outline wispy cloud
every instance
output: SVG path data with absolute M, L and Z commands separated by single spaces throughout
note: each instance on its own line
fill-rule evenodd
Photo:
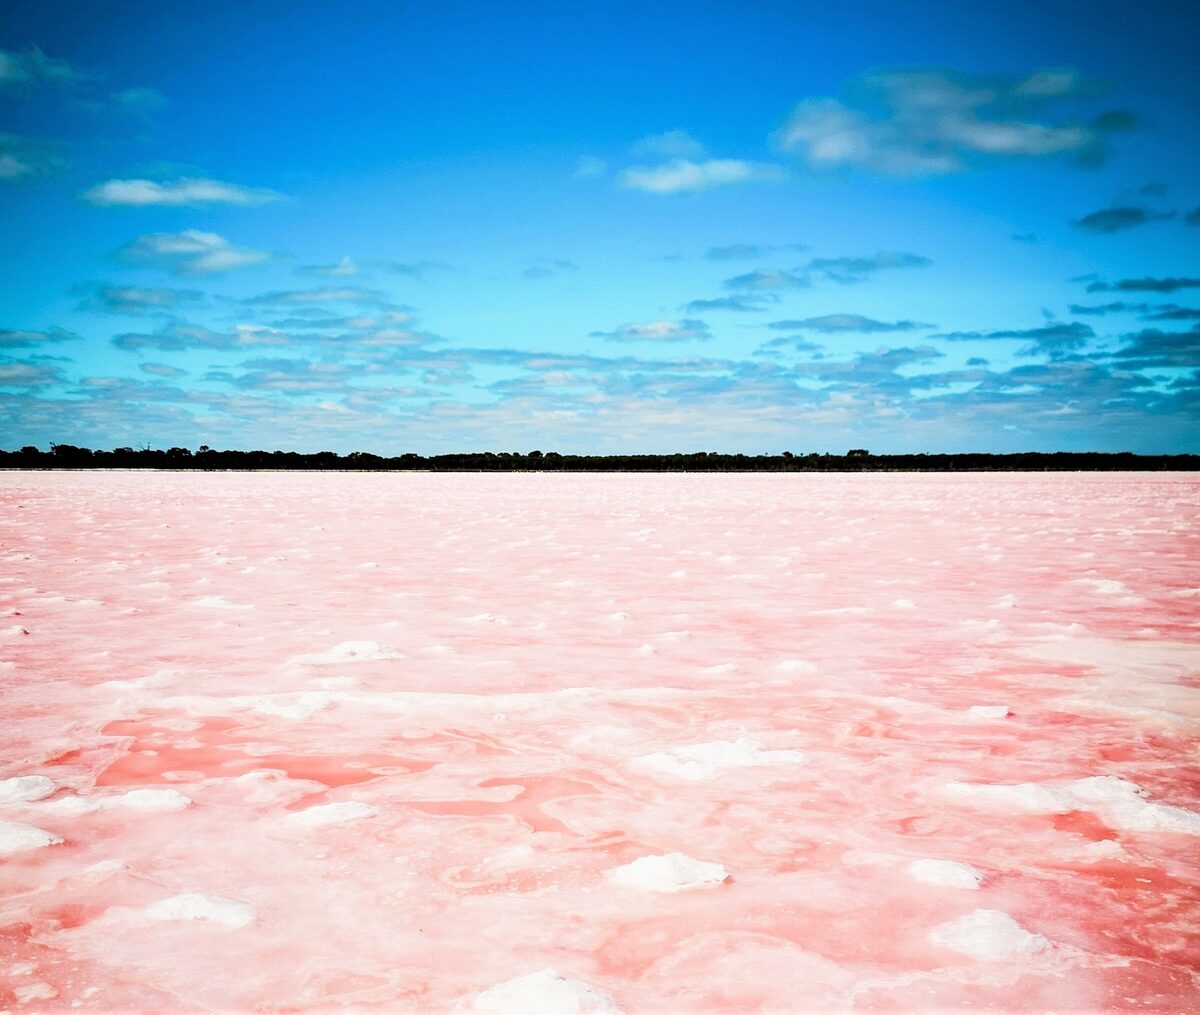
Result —
M 57 327 L 46 330 L 26 330 L 0 329 L 0 349 L 36 347 L 56 342 L 79 340 L 80 336 L 74 333 Z
M 1089 339 L 1096 337 L 1091 326 L 1081 322 L 1060 322 L 1033 329 L 981 331 L 960 331 L 938 334 L 931 337 L 953 341 L 988 340 L 1026 340 L 1031 343 L 1026 349 L 1031 353 L 1043 353 L 1056 355 L 1085 346 Z
M 1140 226 L 1156 221 L 1169 220 L 1176 216 L 1175 211 L 1157 211 L 1139 206 L 1116 206 L 1098 210 L 1073 221 L 1074 226 L 1095 233 L 1110 234 Z
M 117 252 L 117 256 L 129 262 L 157 268 L 182 276 L 199 276 L 216 274 L 269 261 L 271 255 L 265 252 L 234 245 L 218 234 L 194 230 L 186 230 L 178 233 L 156 233 L 140 236 Z
M 81 195 L 82 199 L 96 206 L 156 207 L 169 206 L 194 206 L 210 204 L 258 205 L 282 199 L 284 195 L 272 190 L 261 188 L 250 188 L 222 181 L 203 178 L 182 178 L 172 182 L 161 183 L 147 179 L 113 179 L 92 187 Z
M 346 254 L 337 262 L 330 265 L 313 265 L 303 266 L 297 269 L 297 274 L 310 276 L 331 277 L 349 277 L 358 274 L 360 269 L 356 262 Z
M 807 249 L 804 244 L 795 243 L 793 244 L 734 244 L 711 247 L 704 254 L 705 258 L 715 261 L 725 261 L 758 259 L 777 252 L 786 251 L 799 251 Z
M 699 161 L 678 158 L 657 166 L 632 166 L 622 171 L 618 178 L 621 185 L 629 189 L 664 195 L 701 192 L 726 185 L 754 181 L 776 181 L 786 178 L 786 173 L 780 166 L 738 159 L 711 159 Z
M 59 147 L 51 142 L 0 132 L 0 182 L 16 182 L 52 176 L 62 171 L 67 165 L 66 161 L 59 153 Z
M 702 320 L 692 319 L 685 319 L 677 321 L 659 321 L 644 323 L 627 323 L 610 332 L 597 331 L 590 333 L 592 337 L 603 338 L 610 341 L 631 342 L 669 342 L 693 340 L 706 340 L 712 337 L 707 325 Z
M 723 311 L 743 313 L 750 312 L 763 312 L 778 301 L 779 297 L 772 293 L 744 293 L 735 295 L 710 299 L 699 299 L 688 302 L 682 309 L 691 314 L 713 311 Z
M 183 303 L 194 303 L 202 299 L 204 294 L 197 290 L 185 290 L 165 288 L 101 285 L 87 298 L 78 305 L 77 309 L 81 311 L 131 316 L 138 316 L 149 313 L 162 313 L 171 311 Z
M 757 270 L 724 280 L 722 284 L 725 288 L 734 289 L 763 290 L 774 290 L 809 287 L 811 283 L 807 277 L 780 270 Z
M 379 302 L 383 295 L 380 291 L 351 286 L 327 286 L 306 290 L 287 290 L 266 292 L 242 301 L 249 305 L 293 306 L 332 303 L 348 303 L 370 304 Z
M 897 269 L 927 267 L 933 263 L 929 258 L 902 251 L 881 251 L 873 255 L 856 257 L 816 258 L 812 260 L 805 266 L 806 270 L 823 273 L 827 278 L 840 283 L 851 283 L 858 282 L 880 271 Z
M 857 314 L 842 313 L 812 317 L 798 320 L 786 320 L 771 322 L 768 327 L 778 330 L 812 330 L 828 334 L 852 332 L 865 333 L 898 332 L 933 328 L 935 325 L 905 320 L 890 322 L 879 321 Z
M 700 159 L 706 156 L 705 147 L 685 130 L 676 129 L 644 137 L 635 142 L 630 151 L 635 158 Z
M 1183 289 L 1200 288 L 1200 278 L 1186 277 L 1167 277 L 1163 278 L 1145 277 L 1137 279 L 1124 279 L 1111 283 L 1100 280 L 1091 281 L 1086 288 L 1086 292 L 1146 292 L 1169 293 Z
M 204 326 L 182 322 L 172 322 L 152 333 L 124 333 L 113 337 L 112 344 L 119 349 L 132 352 L 149 349 L 168 352 L 177 352 L 192 349 L 227 350 L 259 346 L 280 346 L 289 344 L 290 336 L 271 328 L 254 325 L 236 325 L 231 332 L 216 332 Z
M 0 359 L 0 387 L 30 388 L 47 386 L 63 382 L 64 377 L 61 368 L 53 362 L 33 360 Z
M 42 84 L 66 85 L 86 80 L 90 77 L 73 67 L 65 60 L 49 57 L 35 45 L 19 51 L 0 50 L 0 87 Z
M 566 272 L 578 270 L 578 265 L 568 259 L 547 259 L 535 262 L 521 273 L 524 277 L 530 279 L 543 279 Z
M 774 137 L 780 149 L 800 156 L 814 170 L 849 168 L 896 176 L 944 175 L 961 171 L 984 162 L 1066 155 L 1082 161 L 1095 161 L 1103 156 L 1105 134 L 1132 126 L 1128 115 L 1112 111 L 1087 123 L 1055 116 L 1056 106 L 1098 98 L 1099 89 L 1072 70 L 1041 70 L 1024 77 L 975 76 L 944 68 L 875 70 L 849 83 L 843 98 L 812 98 L 800 103 Z

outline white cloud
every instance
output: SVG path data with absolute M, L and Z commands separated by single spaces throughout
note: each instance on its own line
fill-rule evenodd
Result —
M 683 158 L 677 158 L 658 166 L 635 166 L 625 169 L 618 178 L 623 187 L 658 194 L 669 194 L 704 191 L 720 186 L 741 182 L 779 180 L 787 175 L 779 166 L 736 159 L 711 159 L 698 162 Z
M 703 321 L 692 319 L 685 319 L 680 321 L 667 320 L 644 323 L 629 323 L 621 325 L 614 332 L 593 332 L 592 337 L 599 337 L 614 341 L 637 341 L 664 342 L 708 339 L 712 337 L 707 326 Z
M 1104 132 L 1095 125 L 1053 121 L 1050 106 L 1061 99 L 1094 97 L 1085 81 L 1072 70 L 1042 70 L 1019 79 L 974 77 L 944 69 L 877 71 L 851 83 L 848 99 L 818 98 L 802 101 L 773 138 L 779 147 L 802 157 L 814 169 L 858 168 L 885 175 L 909 176 L 942 175 L 963 171 L 980 160 L 1072 155 L 1093 160 L 1103 152 Z
M 0 86 L 14 84 L 31 84 L 41 82 L 56 84 L 68 84 L 85 79 L 84 75 L 64 60 L 47 57 L 37 46 L 32 46 L 22 51 L 10 51 L 0 50 Z
M 215 274 L 268 261 L 271 255 L 265 252 L 233 245 L 218 234 L 194 230 L 185 230 L 178 233 L 157 233 L 140 236 L 117 253 L 124 259 L 169 271 L 175 274 L 189 276 Z
M 100 206 L 177 206 L 209 204 L 257 205 L 281 199 L 283 195 L 271 190 L 260 188 L 250 188 L 215 180 L 199 178 L 184 178 L 170 183 L 161 183 L 144 179 L 114 179 L 98 185 L 83 193 L 82 198 L 92 204 Z
M 348 277 L 358 274 L 360 269 L 356 262 L 348 256 L 343 256 L 337 263 L 330 265 L 310 265 L 298 269 L 298 274 L 327 277 Z

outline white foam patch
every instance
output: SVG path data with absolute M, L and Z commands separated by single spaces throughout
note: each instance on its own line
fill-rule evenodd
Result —
M 698 860 L 681 853 L 675 852 L 663 855 L 649 855 L 608 871 L 608 877 L 612 882 L 621 886 L 643 891 L 670 893 L 712 887 L 722 883 L 730 876 L 721 864 Z
M 45 776 L 35 775 L 33 776 L 17 776 L 0 781 L 0 804 L 27 802 L 41 800 L 55 791 L 55 783 Z
M 1021 812 L 1050 814 L 1081 810 L 1094 813 L 1112 827 L 1135 832 L 1167 832 L 1200 836 L 1200 813 L 1176 806 L 1150 802 L 1146 791 L 1136 784 L 1113 776 L 1094 776 L 1059 786 L 1048 786 L 1032 783 L 1005 785 L 991 785 L 952 783 L 943 788 L 947 795 L 986 808 Z
M 402 659 L 402 655 L 385 648 L 375 641 L 344 641 L 326 652 L 296 656 L 291 661 L 312 665 L 340 664 L 360 662 Z
M 552 968 L 546 969 L 498 984 L 484 991 L 475 998 L 471 1006 L 474 1011 L 512 1015 L 576 1015 L 580 1013 L 620 1013 L 620 1009 L 611 997 L 588 983 L 565 977 Z
M 943 887 L 977 890 L 983 882 L 984 876 L 982 872 L 970 865 L 959 862 L 939 859 L 926 858 L 913 861 L 909 864 L 908 870 L 911 877 L 920 882 Z
M 934 928 L 929 935 L 929 941 L 978 961 L 989 962 L 1013 960 L 1037 954 L 1049 948 L 1051 943 L 1042 935 L 1029 932 L 1008 914 L 997 910 L 977 909 L 972 913 Z
M 216 895 L 203 893 L 186 893 L 162 900 L 145 908 L 144 913 L 151 919 L 163 921 L 196 921 L 216 923 L 232 928 L 244 927 L 256 919 L 256 910 L 249 904 Z
M 974 705 L 967 708 L 967 713 L 971 718 L 988 719 L 1002 719 L 1012 714 L 1008 706 L 1004 705 Z
M 0 821 L 0 857 L 62 843 L 62 839 L 40 828 L 31 825 L 15 822 Z
M 114 796 L 96 797 L 71 796 L 48 802 L 41 809 L 64 815 L 79 815 L 105 810 L 124 809 L 148 813 L 164 813 L 184 810 L 191 805 L 192 799 L 175 789 L 135 789 Z
M 677 747 L 635 759 L 634 764 L 638 767 L 650 769 L 654 772 L 690 781 L 704 781 L 716 778 L 723 770 L 762 766 L 803 764 L 807 759 L 803 753 L 795 750 L 762 750 L 758 742 L 748 738 L 741 738 L 736 741 L 715 741 Z
M 318 805 L 290 814 L 286 819 L 289 824 L 306 828 L 315 828 L 333 824 L 339 824 L 364 819 L 375 815 L 379 812 L 375 807 L 356 801 L 343 801 Z

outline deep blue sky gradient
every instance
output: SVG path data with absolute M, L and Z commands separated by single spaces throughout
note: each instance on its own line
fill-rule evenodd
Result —
M 455 449 L 836 451 L 852 445 L 887 451 L 1066 449 L 1196 451 L 1200 287 L 1160 281 L 1199 279 L 1200 185 L 1200 12 L 1194 3 L 706 3 L 698 4 L 120 3 L 1 4 L 0 164 L 0 447 L 53 442 L 432 452 Z M 1073 84 L 1056 100 L 980 107 L 989 132 L 1001 120 L 1053 131 L 1079 125 L 1104 149 L 994 154 L 962 148 L 955 172 L 898 174 L 886 160 L 927 129 L 863 96 L 864 75 L 1005 91 L 1043 70 L 1071 71 Z M 822 164 L 778 135 L 800 104 L 823 98 L 879 126 L 870 156 Z M 99 204 L 85 196 L 110 180 L 211 181 L 273 193 L 265 203 Z M 192 231 L 257 254 L 253 263 L 197 273 L 172 257 L 137 255 L 138 239 Z M 656 193 L 631 184 L 630 167 L 659 172 L 680 158 L 693 167 L 735 164 L 747 179 Z M 180 292 L 169 306 L 107 307 L 98 292 Z M 909 254 L 915 266 L 830 270 L 821 261 Z M 784 272 L 807 285 L 756 291 L 735 280 L 755 272 Z M 690 302 L 766 293 L 775 299 L 741 312 Z M 1104 232 L 1084 217 L 1115 208 L 1145 217 Z M 363 289 L 354 299 L 274 296 L 326 287 Z M 1118 110 L 1132 129 L 1096 132 L 1096 118 Z M 955 119 L 952 96 L 937 143 L 976 121 Z M 358 268 L 351 276 L 312 273 L 345 257 Z M 705 252 L 737 243 L 746 256 L 716 260 Z M 1112 288 L 1139 279 L 1161 280 L 1127 292 Z M 1072 309 L 1125 303 L 1103 314 Z

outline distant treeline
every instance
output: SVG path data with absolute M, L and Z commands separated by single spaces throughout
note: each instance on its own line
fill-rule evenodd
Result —
M 0 469 L 179 469 L 202 470 L 428 471 L 731 472 L 1018 471 L 1200 471 L 1200 455 L 1137 455 L 1131 452 L 1108 453 L 1074 452 L 999 454 L 980 453 L 875 455 L 864 449 L 851 449 L 846 455 L 818 454 L 743 455 L 713 452 L 631 455 L 565 455 L 554 452 L 471 452 L 424 456 L 412 452 L 390 457 L 360 451 L 342 455 L 328 451 L 307 454 L 279 451 L 218 451 L 202 445 L 195 454 L 188 448 L 92 450 L 67 444 L 52 444 L 48 452 L 29 445 L 16 451 L 0 450 Z

